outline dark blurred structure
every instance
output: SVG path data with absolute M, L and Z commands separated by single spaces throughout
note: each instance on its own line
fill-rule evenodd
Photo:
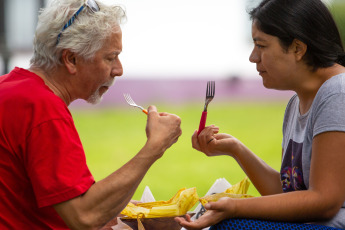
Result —
M 6 45 L 5 30 L 5 0 L 0 0 L 0 53 L 3 61 L 4 71 L 2 72 L 7 72 L 7 68 L 9 61 L 9 53 L 8 49 Z
M 2 62 L 1 66 L 3 67 L 0 74 L 8 73 L 10 60 L 14 53 L 21 52 L 32 52 L 32 41 L 37 21 L 38 10 L 46 4 L 46 0 L 0 0 L 0 54 Z

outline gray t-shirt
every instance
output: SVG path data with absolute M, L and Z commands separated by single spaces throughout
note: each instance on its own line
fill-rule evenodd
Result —
M 311 107 L 307 113 L 302 115 L 299 112 L 299 98 L 295 94 L 290 100 L 286 108 L 283 125 L 283 139 L 282 146 L 284 150 L 281 171 L 281 181 L 284 192 L 299 190 L 305 190 L 309 188 L 309 180 L 313 138 L 320 133 L 331 131 L 338 131 L 345 132 L 345 73 L 333 77 L 326 81 L 319 89 L 315 97 Z M 345 202 L 337 215 L 332 219 L 326 222 L 316 223 L 333 227 L 345 229 Z

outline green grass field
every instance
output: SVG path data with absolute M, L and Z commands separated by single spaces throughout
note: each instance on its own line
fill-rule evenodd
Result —
M 156 200 L 168 200 L 181 188 L 197 187 L 198 196 L 203 196 L 218 178 L 226 178 L 232 185 L 243 179 L 245 175 L 234 159 L 225 156 L 213 157 L 207 157 L 202 153 L 191 148 L 191 134 L 197 129 L 202 110 L 200 105 L 185 104 L 181 106 L 163 106 L 157 105 L 159 111 L 169 112 L 179 115 L 182 120 L 182 129 L 183 133 L 178 142 L 169 149 L 162 158 L 157 161 L 144 177 L 133 198 L 139 200 L 145 186 L 149 186 Z M 75 122 L 86 152 L 89 168 L 97 181 L 102 179 L 118 169 L 135 155 L 145 143 L 146 139 L 145 129 L 146 117 L 142 112 L 129 106 L 110 109 L 92 109 L 91 105 L 89 109 L 71 109 Z M 228 133 L 238 138 L 260 157 L 275 169 L 279 170 L 281 157 L 282 121 L 286 102 L 263 102 L 241 103 L 211 103 L 209 107 L 207 125 L 214 124 L 220 127 L 220 132 Z M 255 196 L 260 196 L 252 184 L 248 193 Z

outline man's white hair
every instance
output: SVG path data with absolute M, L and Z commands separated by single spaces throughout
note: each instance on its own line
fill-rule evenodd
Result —
M 58 44 L 57 43 L 58 35 L 61 31 L 63 27 L 78 9 L 84 4 L 85 0 L 53 0 L 47 7 L 41 10 L 39 16 L 33 44 L 34 48 L 34 54 L 30 61 L 31 66 L 40 68 L 46 71 L 49 71 L 62 64 L 61 62 L 62 50 L 68 49 L 88 60 L 92 59 L 97 51 L 102 47 L 105 40 L 113 33 L 115 29 L 120 29 L 120 24 L 127 18 L 124 9 L 120 6 L 105 5 L 97 1 L 100 11 L 92 12 L 87 6 L 82 10 L 71 25 L 63 31 Z

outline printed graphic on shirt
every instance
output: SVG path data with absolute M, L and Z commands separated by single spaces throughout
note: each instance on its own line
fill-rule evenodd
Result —
M 305 186 L 303 178 L 302 165 L 302 151 L 303 143 L 297 143 L 292 140 L 290 140 L 286 150 L 284 158 L 282 163 L 281 172 L 280 170 L 282 187 L 284 192 L 287 192 L 299 190 L 306 190 L 306 186 Z

